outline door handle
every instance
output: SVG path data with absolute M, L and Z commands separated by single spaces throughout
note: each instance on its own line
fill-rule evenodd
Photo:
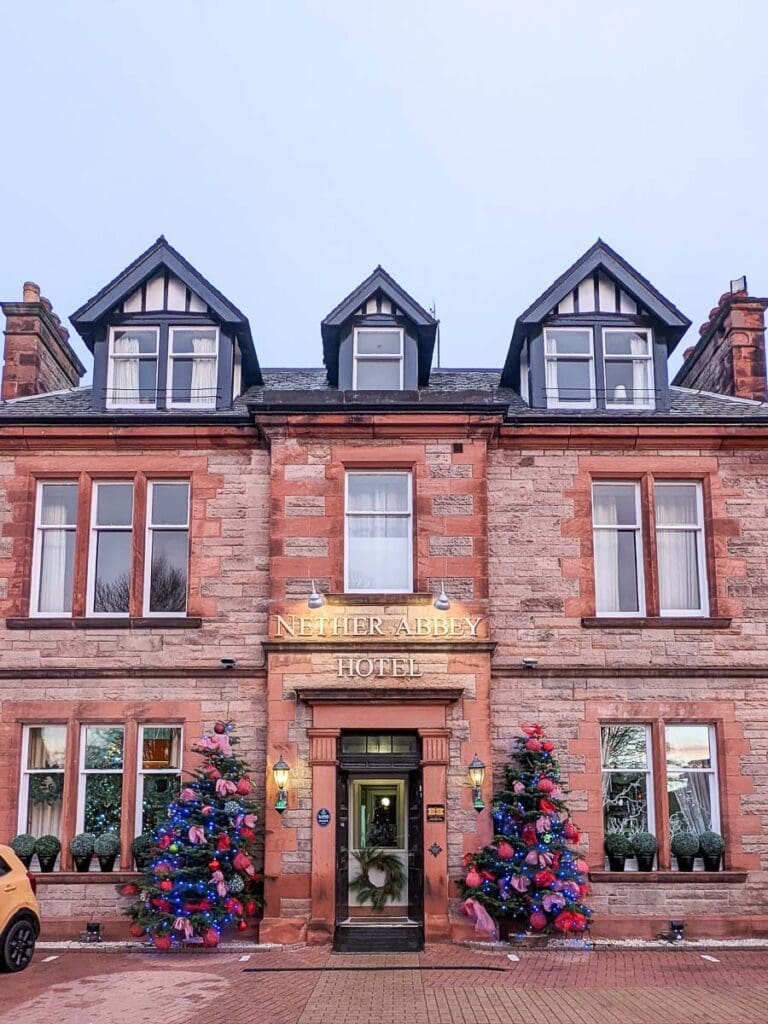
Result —
M 17 886 L 14 884 L 6 884 L 4 887 L 4 892 L 8 893 L 16 891 Z

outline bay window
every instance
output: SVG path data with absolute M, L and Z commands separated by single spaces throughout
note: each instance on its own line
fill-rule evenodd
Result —
M 603 334 L 603 348 L 606 408 L 652 407 L 654 403 L 653 374 L 650 331 L 631 329 L 604 329 Z
M 151 481 L 148 490 L 147 525 L 145 562 L 145 615 L 172 615 L 186 612 L 189 550 L 189 483 L 185 481 Z
M 77 825 L 78 832 L 100 833 L 107 832 L 120 833 L 123 786 L 123 763 L 124 729 L 122 725 L 84 725 L 81 730 Z
M 22 736 L 22 763 L 18 823 L 18 832 L 30 833 L 36 837 L 47 835 L 61 836 L 61 821 L 66 759 L 66 725 L 60 724 L 25 725 Z
M 410 473 L 399 471 L 351 471 L 346 474 L 345 591 L 350 592 L 407 592 L 412 590 L 412 490 Z
M 112 328 L 110 334 L 107 379 L 107 408 L 136 408 L 155 407 L 157 399 L 157 378 L 159 343 L 159 327 L 136 327 L 132 328 Z
M 212 408 L 216 406 L 217 384 L 218 328 L 192 328 L 170 327 L 168 359 L 169 407 Z
M 31 614 L 54 616 L 70 615 L 72 610 L 75 544 L 78 498 L 78 484 L 74 482 L 54 482 L 42 481 L 38 483 L 37 494 L 31 592 Z
M 133 481 L 127 482 L 97 482 L 93 487 L 91 536 L 89 550 L 88 613 L 109 616 L 129 615 L 132 552 Z
M 547 403 L 549 407 L 578 408 L 595 408 L 595 378 L 593 344 L 593 331 L 588 328 L 557 327 L 544 329 L 544 345 Z
M 658 482 L 654 485 L 657 553 L 659 580 L 659 597 L 661 614 L 688 615 L 707 615 L 706 570 L 703 530 L 703 510 L 701 484 L 697 482 Z
M 139 735 L 138 779 L 136 807 L 136 834 L 151 831 L 167 817 L 168 804 L 177 797 L 180 790 L 181 772 L 182 733 L 180 725 L 141 725 Z
M 639 615 L 644 613 L 642 561 L 642 543 L 640 509 L 640 488 L 637 482 L 601 482 L 593 484 L 593 530 L 596 607 L 598 615 Z
M 404 331 L 400 328 L 356 328 L 354 332 L 353 353 L 353 381 L 352 385 L 354 390 L 402 390 L 404 377 Z

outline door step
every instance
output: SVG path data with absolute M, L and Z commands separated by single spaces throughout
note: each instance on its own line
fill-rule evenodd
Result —
M 403 919 L 399 921 L 390 921 L 385 924 L 378 922 L 345 922 L 337 926 L 333 945 L 334 952 L 356 953 L 418 952 L 424 948 L 423 926 L 417 922 Z

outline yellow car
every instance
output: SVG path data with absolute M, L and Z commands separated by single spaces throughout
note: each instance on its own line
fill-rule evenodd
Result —
M 11 972 L 21 971 L 28 966 L 32 959 L 37 938 L 40 932 L 40 910 L 34 893 L 35 882 L 11 848 L 0 844 L 0 969 Z

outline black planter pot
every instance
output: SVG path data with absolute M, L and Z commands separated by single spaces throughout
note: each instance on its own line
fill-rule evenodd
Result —
M 626 857 L 623 855 L 617 855 L 608 853 L 609 870 L 613 872 L 623 872 L 625 869 L 625 865 Z
M 73 858 L 76 871 L 84 873 L 89 871 L 93 854 L 86 856 L 74 856 Z
M 704 871 L 713 871 L 715 872 L 720 871 L 721 867 L 722 853 L 715 856 L 711 856 L 703 855 Z
M 678 870 L 682 872 L 693 872 L 694 856 L 688 856 L 676 855 Z
M 30 870 L 32 860 L 34 853 L 24 856 L 19 855 L 21 854 L 15 854 L 27 870 Z
M 649 872 L 653 870 L 655 854 L 649 855 L 643 855 L 637 854 L 636 857 L 638 866 L 637 870 L 641 872 Z
M 116 854 L 111 856 L 98 856 L 99 865 L 102 872 L 112 872 L 113 870 L 117 856 Z
M 138 855 L 134 854 L 133 859 L 134 859 L 135 869 L 140 872 L 145 872 L 148 868 L 151 861 L 151 857 L 147 855 Z
M 53 872 L 58 853 L 50 857 L 43 857 L 38 854 L 38 859 L 41 873 L 49 873 Z

